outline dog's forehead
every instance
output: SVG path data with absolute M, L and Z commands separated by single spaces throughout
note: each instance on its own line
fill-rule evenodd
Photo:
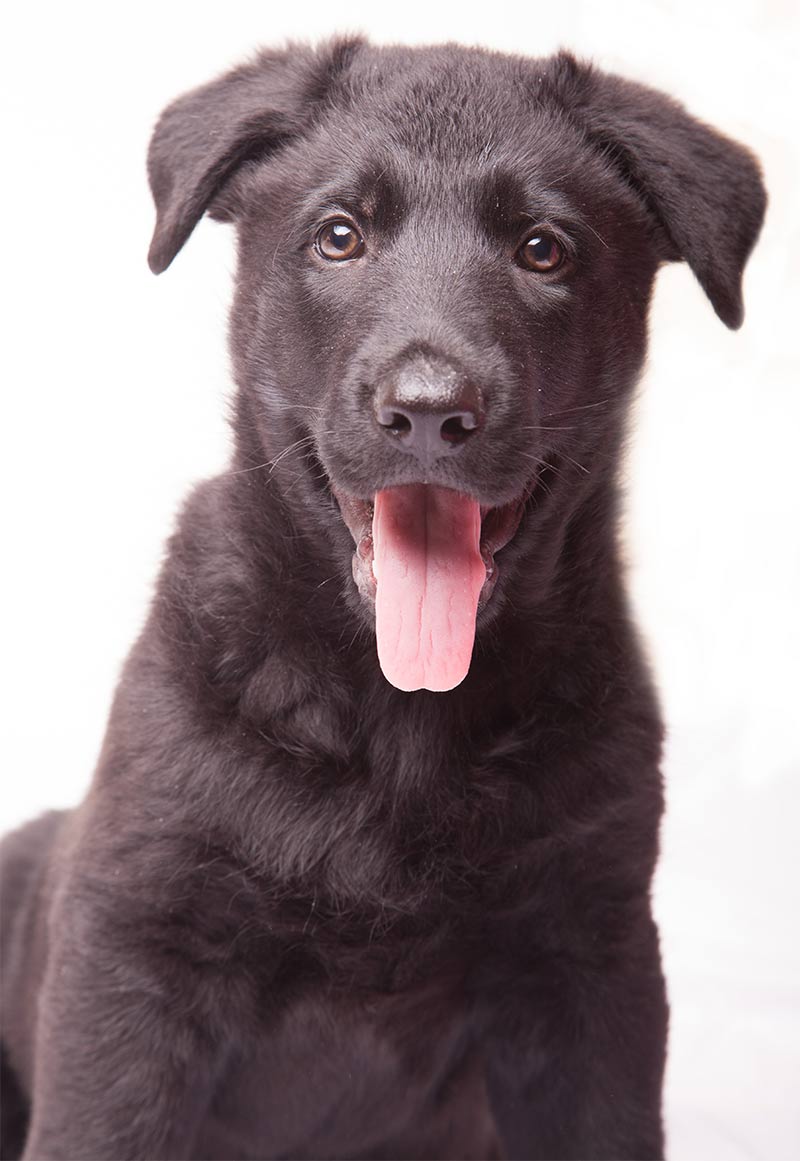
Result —
M 418 205 L 432 198 L 439 204 L 456 201 L 461 205 L 495 199 L 499 204 L 522 206 L 538 194 L 577 191 L 592 171 L 599 173 L 602 164 L 557 102 L 542 100 L 529 61 L 513 72 L 481 54 L 465 59 L 458 52 L 444 57 L 440 68 L 403 69 L 395 59 L 378 57 L 379 66 L 356 75 L 334 99 L 300 149 L 314 173 L 312 199 L 336 201 L 341 190 L 353 204 L 392 202 Z
M 385 140 L 386 146 L 421 161 L 452 163 L 467 158 L 479 163 L 513 154 L 518 163 L 529 153 L 558 144 L 561 149 L 568 149 L 569 127 L 565 139 L 563 110 L 551 100 L 543 99 L 539 62 L 448 46 L 437 49 L 375 50 L 352 73 L 334 103 L 335 114 L 354 131 Z

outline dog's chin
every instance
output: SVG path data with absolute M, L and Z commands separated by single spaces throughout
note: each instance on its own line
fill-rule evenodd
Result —
M 375 545 L 373 531 L 375 500 L 366 501 L 354 496 L 332 482 L 330 489 L 338 505 L 343 521 L 349 530 L 355 545 L 352 561 L 353 580 L 362 598 L 369 607 L 375 604 L 378 581 L 375 574 Z M 533 487 L 532 482 L 515 499 L 498 506 L 480 505 L 480 555 L 485 569 L 485 573 L 478 600 L 478 609 L 482 610 L 491 599 L 501 571 L 502 563 L 496 560 L 496 555 L 512 541 L 518 529 Z

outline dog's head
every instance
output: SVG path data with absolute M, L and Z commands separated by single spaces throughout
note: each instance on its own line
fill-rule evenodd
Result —
M 646 88 L 598 72 L 565 54 L 536 61 L 453 46 L 380 49 L 351 40 L 260 54 L 255 61 L 180 99 L 165 111 L 153 136 L 148 167 L 158 215 L 149 261 L 156 273 L 166 269 L 204 212 L 237 223 L 239 264 L 231 343 L 240 390 L 237 436 L 251 463 L 270 461 L 289 503 L 303 501 L 298 523 L 323 522 L 335 551 L 353 560 L 350 600 L 370 620 L 375 610 L 379 654 L 386 677 L 400 688 L 449 689 L 467 673 L 477 624 L 491 619 L 544 550 L 539 534 L 549 521 L 562 531 L 582 497 L 612 488 L 624 408 L 642 363 L 653 276 L 662 260 L 687 260 L 723 322 L 734 328 L 742 322 L 741 275 L 763 217 L 765 198 L 757 167 L 749 152 L 693 119 L 675 102 Z

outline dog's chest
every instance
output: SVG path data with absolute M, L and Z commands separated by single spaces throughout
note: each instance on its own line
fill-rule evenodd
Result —
M 466 1014 L 458 997 L 444 986 L 428 986 L 397 994 L 322 992 L 294 1001 L 262 1036 L 232 1057 L 219 1086 L 210 1116 L 201 1131 L 196 1154 L 205 1158 L 231 1156 L 254 1157 L 393 1156 L 445 1148 L 435 1155 L 490 1156 L 494 1131 L 487 1105 L 480 1061 L 466 1046 Z M 459 1141 L 450 1141 L 451 1125 L 458 1124 Z

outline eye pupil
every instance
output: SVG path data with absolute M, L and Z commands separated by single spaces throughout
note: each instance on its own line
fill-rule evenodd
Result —
M 344 221 L 332 221 L 322 226 L 317 235 L 316 242 L 316 248 L 323 257 L 333 261 L 341 261 L 359 256 L 363 248 L 363 238 L 354 226 Z
M 331 233 L 331 240 L 336 247 L 343 250 L 347 249 L 351 243 L 353 231 L 347 226 L 341 223 L 337 223 L 332 226 Z
M 533 238 L 528 243 L 528 249 L 536 261 L 543 262 L 547 262 L 550 257 L 553 246 L 551 240 L 546 238 Z

